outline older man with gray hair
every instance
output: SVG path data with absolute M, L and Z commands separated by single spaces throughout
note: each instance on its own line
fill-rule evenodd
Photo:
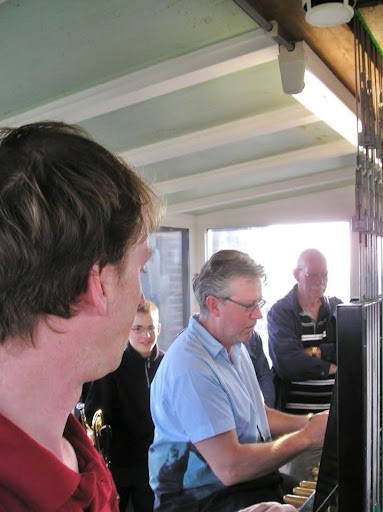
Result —
M 199 275 L 195 276 L 193 284 L 195 295 L 200 307 L 200 313 L 192 316 L 187 327 L 177 338 L 167 352 L 152 384 L 151 405 L 156 434 L 149 455 L 151 485 L 155 493 L 155 511 L 235 512 L 244 507 L 266 501 L 281 501 L 279 467 L 308 448 L 322 446 L 328 413 L 317 414 L 311 419 L 279 412 L 265 406 L 250 357 L 242 343 L 249 338 L 258 319 L 262 318 L 262 282 L 265 276 L 263 267 L 242 251 L 224 250 L 213 255 L 203 266 Z
M 336 297 L 325 297 L 328 278 L 328 270 L 326 258 L 317 248 L 307 248 L 299 254 L 293 276 L 297 282 L 287 294 L 273 305 L 268 314 L 269 349 L 275 375 L 277 402 L 278 409 L 289 413 L 306 415 L 329 410 L 337 367 L 336 348 L 336 309 L 341 300 Z M 284 471 L 299 480 L 309 479 L 312 474 L 312 468 L 318 464 L 321 456 L 321 450 L 312 450 L 300 455 L 285 467 Z

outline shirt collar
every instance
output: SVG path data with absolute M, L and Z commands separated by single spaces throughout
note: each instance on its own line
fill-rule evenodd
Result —
M 97 454 L 91 445 L 84 430 L 77 419 L 73 415 L 69 416 L 64 433 L 65 437 L 69 439 L 75 450 L 77 455 L 81 454 L 78 461 L 80 469 L 80 473 L 73 471 L 65 465 L 54 455 L 38 443 L 25 432 L 4 416 L 0 414 L 0 451 L 2 455 L 2 460 L 8 462 L 0 465 L 0 482 L 17 496 L 22 497 L 35 510 L 54 510 L 58 509 L 69 500 L 71 496 L 78 493 L 86 500 L 91 501 L 96 482 L 94 482 L 95 475 L 90 472 L 95 465 L 100 465 Z M 28 478 L 19 478 L 23 473 Z
M 212 336 L 209 332 L 199 321 L 199 314 L 196 314 L 190 317 L 189 323 L 189 327 L 190 331 L 198 335 L 199 340 L 203 346 L 209 353 L 214 360 L 220 353 L 228 360 L 228 354 L 226 349 L 217 339 Z M 236 354 L 240 348 L 240 343 L 232 347 L 233 354 Z

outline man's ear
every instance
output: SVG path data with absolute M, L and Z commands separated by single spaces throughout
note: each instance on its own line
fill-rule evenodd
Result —
M 295 280 L 299 282 L 299 275 L 300 269 L 294 269 L 293 271 L 293 275 L 295 279 Z
M 219 302 L 218 298 L 212 295 L 208 295 L 205 300 L 205 304 L 210 314 L 212 314 L 215 316 L 220 316 Z
M 157 328 L 157 334 L 159 335 L 161 331 L 161 323 L 158 323 Z
M 105 315 L 107 311 L 107 300 L 104 288 L 103 286 L 101 273 L 105 270 L 106 271 L 105 266 L 101 271 L 99 265 L 93 265 L 88 277 L 88 283 L 87 290 L 84 295 L 83 299 L 86 304 L 92 308 L 94 308 L 97 313 L 101 315 Z

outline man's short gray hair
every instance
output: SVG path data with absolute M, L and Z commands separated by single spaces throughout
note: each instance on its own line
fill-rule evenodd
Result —
M 210 295 L 223 298 L 230 294 L 230 286 L 234 278 L 239 277 L 248 277 L 265 281 L 266 276 L 263 266 L 257 263 L 246 253 L 236 250 L 222 250 L 215 253 L 202 267 L 200 273 L 194 276 L 193 281 L 193 289 L 195 296 L 200 308 L 200 313 L 206 313 L 207 309 L 205 304 L 206 298 Z

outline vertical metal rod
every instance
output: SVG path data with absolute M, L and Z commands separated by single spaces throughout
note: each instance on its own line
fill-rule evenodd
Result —
M 360 376 L 364 385 L 363 396 L 364 420 L 364 435 L 362 452 L 363 462 L 359 461 L 364 470 L 364 510 L 373 510 L 376 504 L 383 504 L 382 476 L 383 472 L 382 445 L 382 398 L 383 394 L 382 371 L 383 358 L 382 339 L 383 247 L 383 180 L 382 175 L 383 139 L 383 60 L 359 19 L 355 17 L 355 58 L 358 126 L 360 124 L 357 160 L 355 190 L 355 230 L 359 232 L 359 279 L 360 296 L 362 300 L 380 300 L 365 310 L 366 318 L 365 337 L 360 342 L 360 356 L 363 360 Z

